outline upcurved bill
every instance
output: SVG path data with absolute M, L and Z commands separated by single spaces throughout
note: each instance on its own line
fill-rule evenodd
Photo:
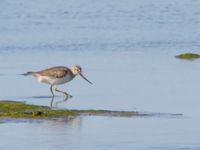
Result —
M 87 78 L 83 76 L 84 75 L 80 73 L 80 76 L 88 82 L 88 83 L 92 84 L 94 84 L 87 79 Z

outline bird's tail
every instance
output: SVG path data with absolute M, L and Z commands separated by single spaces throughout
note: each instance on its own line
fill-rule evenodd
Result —
M 26 72 L 28 73 L 23 73 L 22 75 L 26 76 L 30 75 L 33 75 L 35 73 L 33 72 Z

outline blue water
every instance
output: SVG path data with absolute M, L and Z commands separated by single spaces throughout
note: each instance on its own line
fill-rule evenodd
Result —
M 74 96 L 65 103 L 58 103 L 57 108 L 74 109 L 94 109 L 127 110 L 158 113 L 182 113 L 183 117 L 172 117 L 158 116 L 147 118 L 140 117 L 132 118 L 86 117 L 80 117 L 69 120 L 39 121 L 1 121 L 0 128 L 0 150 L 18 149 L 22 150 L 31 149 L 53 150 L 62 149 L 73 149 L 86 150 L 95 149 L 99 150 L 116 149 L 162 149 L 166 150 L 177 149 L 200 149 L 199 139 L 200 131 L 199 126 L 200 122 L 199 99 L 199 90 L 200 60 L 190 61 L 178 60 L 173 56 L 186 52 L 199 52 L 200 44 L 200 38 L 199 27 L 200 23 L 199 0 L 168 0 L 164 1 L 158 0 L 103 0 L 99 1 L 95 0 L 43 0 L 27 1 L 23 0 L 13 1 L 5 0 L 0 2 L 0 84 L 0 99 L 25 101 L 32 104 L 49 106 L 50 100 L 50 93 L 48 85 L 37 83 L 34 78 L 21 76 L 23 72 L 41 70 L 51 66 L 63 65 L 68 67 L 78 63 L 83 69 L 85 76 L 95 84 L 91 86 L 79 77 L 68 83 L 59 87 Z M 64 99 L 58 93 L 55 102 Z

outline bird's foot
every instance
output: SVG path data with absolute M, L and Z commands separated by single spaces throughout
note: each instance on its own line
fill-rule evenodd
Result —
M 65 95 L 64 101 L 66 101 L 70 98 L 72 98 L 72 95 L 68 94 L 69 93 L 64 92 L 64 97 Z

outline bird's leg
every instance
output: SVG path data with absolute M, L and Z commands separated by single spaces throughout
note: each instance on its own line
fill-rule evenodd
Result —
M 50 105 L 50 108 L 54 107 L 53 106 L 54 97 L 52 97 Z
M 52 97 L 54 97 L 54 92 L 53 91 L 54 87 L 55 86 L 51 85 L 50 90 L 52 94 Z
M 54 86 L 52 85 L 51 84 L 50 90 L 52 94 L 52 99 L 50 105 L 51 109 L 52 108 L 54 99 L 54 94 L 53 90 Z
M 73 97 L 71 95 L 66 92 L 59 90 L 56 88 L 55 87 L 55 91 L 62 93 L 65 95 L 65 100 L 66 100 L 71 97 Z

